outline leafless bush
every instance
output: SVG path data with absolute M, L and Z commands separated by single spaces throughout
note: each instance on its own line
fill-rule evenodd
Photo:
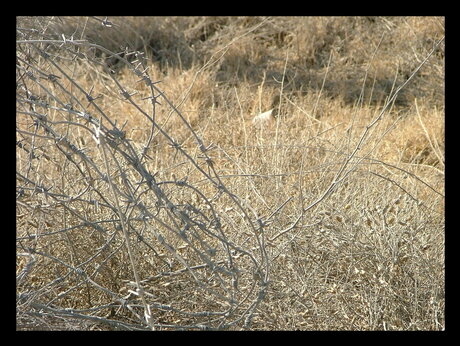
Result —
M 327 28 L 341 33 L 347 20 L 309 20 L 307 27 L 319 40 L 304 40 L 301 19 L 233 18 L 190 18 L 187 23 L 162 18 L 113 20 L 102 17 L 68 18 L 17 18 L 16 210 L 17 230 L 17 329 L 113 329 L 124 330 L 286 328 L 330 329 L 443 328 L 442 234 L 443 185 L 434 186 L 414 173 L 419 171 L 373 158 L 373 152 L 404 117 L 386 120 L 398 97 L 444 41 L 433 42 L 431 52 L 422 47 L 404 80 L 395 77 L 381 109 L 362 121 L 357 114 L 364 113 L 364 89 L 369 95 L 367 73 L 356 98 L 358 108 L 346 128 L 321 121 L 320 96 L 342 84 L 327 85 L 328 71 L 340 74 L 341 66 L 330 66 L 333 54 L 320 49 L 335 44 L 325 33 Z M 199 100 L 211 84 L 237 80 L 250 51 L 265 63 L 283 67 L 269 78 L 259 70 L 263 63 L 248 67 L 243 74 L 259 84 L 259 109 L 270 104 L 274 114 L 268 126 L 247 130 L 243 119 L 240 126 L 214 128 L 207 138 L 221 138 L 220 144 L 208 143 L 180 107 L 189 94 Z M 190 86 L 179 99 L 165 92 L 150 67 L 152 58 L 166 70 L 168 64 L 192 69 L 197 64 Z M 293 95 L 308 76 L 301 75 L 302 64 L 316 61 L 327 70 L 312 79 L 319 94 L 301 96 L 315 100 L 310 115 Z M 263 54 L 248 48 L 255 41 L 263 47 L 296 47 L 295 66 L 288 69 L 288 55 L 266 62 Z M 219 93 L 215 104 L 244 111 L 258 103 L 250 96 L 243 100 L 229 82 L 234 104 Z M 428 169 L 443 174 L 443 149 L 424 127 L 430 145 L 428 157 L 437 163 Z M 275 101 L 261 98 L 266 76 L 270 98 L 275 87 L 281 90 Z M 306 139 L 301 145 L 289 137 L 300 126 Z M 232 141 L 231 131 L 244 138 L 244 146 L 225 146 Z M 283 107 L 296 110 L 303 117 L 285 116 Z M 211 83 L 201 76 L 205 70 L 211 75 Z M 302 321 L 290 327 L 288 320 Z
M 245 202 L 227 188 L 214 168 L 213 148 L 205 144 L 147 73 L 143 53 L 128 50 L 123 57 L 99 45 L 67 36 L 49 37 L 39 30 L 32 31 L 18 28 L 17 49 L 17 145 L 20 149 L 17 158 L 17 199 L 19 220 L 33 225 L 29 233 L 17 237 L 18 250 L 28 263 L 18 277 L 18 309 L 22 314 L 34 316 L 34 311 L 98 321 L 118 328 L 229 328 L 233 325 L 248 325 L 255 309 L 264 297 L 268 279 L 268 267 L 262 223 Z M 74 79 L 73 71 L 78 64 L 93 64 L 95 77 L 117 89 L 119 94 L 112 101 L 130 104 L 132 111 L 142 115 L 151 133 L 142 146 L 135 146 L 125 129 L 112 120 L 99 102 L 99 95 L 83 87 Z M 188 130 L 196 144 L 187 148 L 156 121 L 156 103 L 165 102 Z M 110 72 L 107 63 L 97 57 L 97 50 L 127 66 L 149 90 L 148 96 L 139 95 Z M 162 148 L 173 158 L 169 166 L 159 168 L 173 178 L 169 180 L 150 167 L 149 162 L 156 161 L 147 152 L 153 142 L 162 140 L 170 146 Z M 47 277 L 34 278 L 34 270 L 46 265 Z M 231 220 L 225 214 L 226 210 L 235 209 Z M 111 24 L 103 21 L 99 24 L 111 31 Z M 181 176 L 185 165 L 191 176 Z M 128 54 L 136 58 L 131 62 L 126 59 Z M 80 309 L 68 309 L 71 303 Z

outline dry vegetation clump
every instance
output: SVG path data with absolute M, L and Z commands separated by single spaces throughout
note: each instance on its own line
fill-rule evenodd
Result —
M 433 17 L 17 17 L 16 215 L 17 329 L 128 330 L 250 329 L 265 330 L 444 330 L 444 18 Z M 253 123 L 254 116 L 272 109 L 268 121 Z

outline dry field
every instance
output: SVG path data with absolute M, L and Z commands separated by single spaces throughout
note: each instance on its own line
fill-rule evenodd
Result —
M 16 182 L 16 329 L 22 330 L 444 330 L 444 244 L 444 18 L 433 17 L 17 17 Z

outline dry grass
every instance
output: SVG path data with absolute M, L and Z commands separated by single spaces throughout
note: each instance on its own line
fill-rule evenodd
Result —
M 238 259 L 240 288 L 233 293 L 240 304 L 230 315 L 206 318 L 184 312 L 216 312 L 224 309 L 224 297 L 234 289 L 212 270 L 199 272 L 199 280 L 193 278 L 193 269 L 174 276 L 160 276 L 144 286 L 156 304 L 172 305 L 177 311 L 151 307 L 156 329 L 199 328 L 202 324 L 212 328 L 279 330 L 444 330 L 444 42 L 440 45 L 393 102 L 387 103 L 394 91 L 411 76 L 444 35 L 444 19 L 436 17 L 272 17 L 145 17 L 109 18 L 109 25 L 101 25 L 102 18 L 18 18 L 18 41 L 71 38 L 86 39 L 113 52 L 144 51 L 149 77 L 165 95 L 152 108 L 152 89 L 123 63 L 99 50 L 81 45 L 18 43 L 17 130 L 17 329 L 111 329 L 110 320 L 119 322 L 117 328 L 146 328 L 134 314 L 142 315 L 140 302 L 129 309 L 115 298 L 128 295 L 128 281 L 134 281 L 133 258 L 140 281 L 167 269 L 172 272 L 185 268 L 181 258 L 190 266 L 202 264 L 211 248 L 225 249 L 227 242 L 235 245 L 234 252 L 251 253 L 265 277 L 252 280 L 253 263 L 244 254 Z M 175 218 L 154 204 L 155 194 L 141 187 L 142 176 L 124 160 L 116 145 L 98 146 L 87 129 L 96 131 L 91 124 L 63 110 L 62 100 L 72 101 L 73 107 L 101 117 L 96 108 L 125 132 L 126 141 L 140 154 L 145 148 L 143 163 L 175 206 L 194 205 L 197 220 L 211 220 L 218 215 L 222 226 L 187 245 L 172 230 L 165 238 L 172 252 L 146 228 L 146 221 L 132 221 L 128 239 L 122 236 L 119 211 L 128 219 L 137 213 L 128 200 L 116 201 L 110 184 L 95 172 L 109 173 L 124 197 L 134 191 L 137 199 L 158 213 L 159 222 Z M 93 167 L 46 130 L 47 123 L 92 160 Z M 275 122 L 255 128 L 253 117 L 274 107 Z M 58 82 L 28 77 L 27 72 L 59 75 Z M 225 184 L 225 191 L 215 187 L 203 171 Z M 87 317 L 81 319 L 62 313 L 67 307 Z M 179 144 L 189 157 L 174 147 L 161 130 Z M 210 151 L 200 151 L 195 135 L 207 146 L 212 144 Z M 170 225 L 148 224 L 161 230 L 178 226 L 172 220 Z M 119 85 L 133 95 L 128 99 L 120 95 Z M 145 110 L 158 125 L 157 129 L 139 109 Z M 36 95 L 49 106 L 43 107 L 29 95 Z M 259 218 L 267 224 L 253 232 Z M 135 65 L 134 54 L 122 56 Z M 47 114 L 45 126 L 36 114 Z M 50 54 L 45 59 L 33 46 Z M 216 236 L 219 228 L 227 241 Z M 214 261 L 226 260 L 219 252 Z M 250 314 L 252 323 L 240 317 Z M 88 101 L 85 92 L 96 98 Z M 377 118 L 386 104 L 386 113 Z

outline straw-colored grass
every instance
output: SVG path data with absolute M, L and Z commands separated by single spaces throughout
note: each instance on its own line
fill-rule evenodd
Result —
M 102 26 L 95 18 L 18 18 L 18 27 L 47 28 L 50 35 L 83 38 L 118 53 L 126 46 L 146 53 L 150 78 L 178 109 L 205 145 L 214 145 L 210 152 L 215 170 L 231 192 L 260 217 L 269 221 L 264 229 L 269 273 L 266 297 L 258 305 L 249 328 L 265 330 L 440 330 L 444 328 L 444 50 L 442 43 L 394 100 L 379 121 L 370 127 L 398 86 L 406 81 L 444 35 L 444 19 L 436 17 L 118 17 L 108 18 L 119 30 L 114 34 Z M 119 126 L 123 125 L 131 144 L 140 151 L 151 134 L 151 123 L 119 94 L 116 83 L 98 65 L 84 59 L 67 71 L 81 88 L 99 98 L 96 103 Z M 31 246 L 77 267 L 108 242 L 106 236 L 89 228 L 48 237 L 18 241 L 18 254 Z M 63 230 L 81 223 L 70 211 L 48 201 L 46 209 L 30 207 L 45 203 L 39 194 L 30 193 L 26 199 L 18 197 L 16 213 L 18 239 L 34 233 Z M 186 178 L 205 194 L 213 194 L 211 185 L 199 185 L 203 176 L 180 158 L 164 137 L 155 136 L 148 149 L 147 166 L 160 182 Z M 69 276 L 64 284 L 45 295 L 52 305 L 84 310 L 110 303 L 112 298 Z M 124 279 L 134 280 L 127 251 L 114 251 L 123 245 L 122 237 L 104 250 L 105 263 L 93 280 L 112 291 L 127 294 Z M 40 161 L 41 185 L 52 186 L 65 195 L 73 196 L 85 184 L 76 169 L 62 154 L 59 161 L 50 148 L 51 161 Z M 198 161 L 200 153 L 191 132 L 161 97 L 155 111 L 155 121 Z M 173 300 L 177 307 L 212 304 L 210 300 L 201 301 L 194 282 L 157 282 L 153 289 L 160 303 Z M 46 291 L 49 283 L 65 273 L 65 268 L 51 258 L 38 256 L 32 271 L 16 292 Z M 149 90 L 130 69 L 110 58 L 107 62 L 117 81 L 135 95 L 137 105 L 149 110 Z M 246 227 L 238 210 L 230 208 L 231 201 L 216 198 L 215 208 L 226 217 L 230 230 Z M 41 328 L 104 329 L 108 326 L 89 326 L 79 320 L 51 319 L 43 315 Z M 162 266 L 162 258 L 143 258 L 143 247 L 133 247 L 140 275 L 146 277 L 153 266 Z M 94 141 L 81 129 L 68 134 L 76 144 L 89 149 L 88 155 L 97 152 Z M 327 195 L 321 198 L 346 160 L 358 145 L 359 149 L 345 168 L 346 176 Z M 27 176 L 31 156 L 17 147 L 17 172 Z M 193 325 L 193 319 L 174 320 L 168 312 L 156 317 L 163 324 Z M 17 129 L 32 132 L 31 121 L 17 114 Z M 254 124 L 254 117 L 273 108 L 271 121 Z M 17 255 L 17 274 L 25 269 L 30 257 Z M 18 317 L 18 329 L 31 329 L 25 313 Z M 129 311 L 121 309 L 115 319 L 122 321 L 133 321 Z M 177 198 L 184 202 L 200 198 L 189 191 Z M 81 210 L 89 219 L 98 213 L 81 204 Z M 110 308 L 95 312 L 95 316 L 110 317 Z M 236 242 L 242 241 L 244 234 L 228 234 Z M 115 217 L 110 214 L 97 216 L 101 220 Z M 95 163 L 104 171 L 103 160 Z M 79 91 L 67 84 L 73 94 Z M 78 210 L 78 199 L 71 203 Z

